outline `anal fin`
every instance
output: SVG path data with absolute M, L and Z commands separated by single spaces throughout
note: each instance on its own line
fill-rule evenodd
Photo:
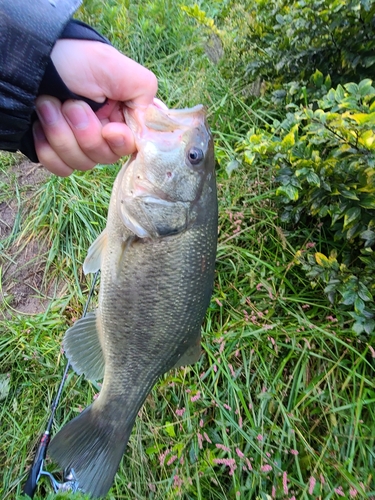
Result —
M 174 368 L 179 368 L 188 365 L 196 363 L 200 358 L 202 352 L 201 345 L 201 336 L 200 333 L 197 339 L 197 342 L 189 346 L 181 356 L 173 367 Z

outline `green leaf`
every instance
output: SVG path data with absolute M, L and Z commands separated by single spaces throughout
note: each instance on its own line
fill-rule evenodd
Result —
M 295 134 L 293 130 L 287 134 L 283 139 L 281 145 L 288 148 L 294 146 L 295 142 Z
M 325 124 L 327 120 L 327 114 L 321 109 L 317 109 L 314 113 L 314 117 L 319 120 L 322 124 Z
M 365 246 L 369 247 L 375 244 L 375 231 L 369 230 L 367 230 L 360 233 L 360 238 L 365 240 Z
M 361 313 L 364 311 L 365 305 L 364 301 L 359 297 L 357 296 L 354 302 L 354 308 L 357 313 Z
M 319 217 L 323 218 L 323 217 L 327 216 L 329 211 L 327 206 L 325 205 L 321 207 L 320 208 L 318 212 Z
M 350 82 L 346 84 L 345 83 L 344 87 L 349 93 L 354 94 L 356 95 L 358 92 L 358 85 L 354 83 Z
M 375 89 L 372 86 L 372 80 L 368 79 L 365 79 L 360 82 L 358 86 L 360 95 L 363 97 L 367 96 L 374 93 Z
M 309 184 L 319 187 L 320 187 L 320 179 L 318 175 L 315 172 L 311 171 L 310 171 L 306 177 L 307 182 L 309 182 Z
M 364 330 L 364 326 L 362 322 L 355 322 L 352 327 L 353 331 L 358 335 L 360 335 Z
M 167 421 L 165 425 L 165 427 L 167 434 L 171 437 L 176 437 L 176 436 L 173 423 Z
M 364 208 L 369 209 L 375 209 L 375 195 L 369 194 L 365 194 L 367 195 L 361 195 L 359 205 Z
M 358 223 L 356 223 L 348 229 L 347 228 L 346 236 L 347 240 L 351 240 L 356 236 L 358 235 L 361 229 L 361 225 Z
M 368 289 L 364 284 L 360 282 L 358 288 L 358 295 L 364 302 L 371 301 L 373 300 L 373 297 L 371 293 Z
M 367 69 L 375 63 L 375 56 L 370 56 L 368 57 L 364 57 L 363 60 L 363 67 L 364 65 Z M 368 95 L 368 90 L 366 94 L 363 95 Z
M 350 289 L 343 292 L 341 301 L 339 302 L 345 305 L 350 305 L 354 304 L 356 297 L 357 299 L 357 294 L 354 290 Z
M 339 193 L 343 195 L 342 196 L 348 199 L 354 200 L 358 201 L 359 199 L 356 194 L 351 191 L 350 191 L 346 189 L 340 189 Z
M 314 255 L 316 261 L 318 265 L 326 269 L 329 269 L 334 268 L 337 266 L 337 262 L 336 258 L 334 254 L 329 257 L 326 257 L 323 253 L 317 252 Z
M 363 79 L 363 80 L 359 82 L 358 88 L 361 90 L 368 87 L 370 85 L 372 85 L 372 80 L 370 79 Z
M 361 134 L 358 140 L 360 144 L 364 144 L 363 145 L 370 150 L 373 150 L 375 147 L 375 135 L 373 131 L 371 130 L 366 130 L 365 132 L 361 133 Z
M 281 186 L 277 188 L 276 193 L 277 196 L 286 196 L 289 200 L 293 201 L 297 201 L 299 197 L 299 194 L 298 189 L 290 184 L 286 184 L 288 185 Z
M 156 446 L 152 446 L 147 448 L 146 450 L 146 454 L 149 455 L 158 454 L 160 452 L 160 448 L 157 444 Z
M 336 89 L 335 94 L 335 99 L 337 103 L 339 103 L 344 99 L 345 95 L 343 87 L 339 84 Z
M 361 209 L 358 207 L 353 207 L 346 211 L 344 218 L 344 228 L 346 228 L 355 221 L 360 218 L 361 214 Z
M 360 125 L 368 123 L 368 124 L 373 125 L 375 124 L 375 112 L 371 113 L 355 113 L 347 116 L 356 121 L 356 123 L 360 124 Z
M 370 320 L 366 320 L 366 322 L 364 324 L 364 329 L 367 334 L 370 334 L 374 331 L 375 327 L 375 321 L 372 319 L 368 319 Z
M 314 84 L 316 87 L 320 88 L 323 84 L 323 74 L 317 69 L 313 75 L 311 76 L 311 80 Z
M 331 88 L 332 83 L 330 75 L 327 75 L 325 79 L 325 80 L 324 84 L 327 90 Z
M 244 158 L 246 162 L 247 163 L 251 165 L 254 161 L 256 157 L 256 154 L 248 150 L 246 150 L 244 154 Z

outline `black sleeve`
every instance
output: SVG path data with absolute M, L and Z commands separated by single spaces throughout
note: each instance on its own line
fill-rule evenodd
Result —
M 33 161 L 37 161 L 34 146 L 30 147 L 30 137 L 31 126 L 35 107 L 35 101 L 41 90 L 50 90 L 50 95 L 57 95 L 51 90 L 50 77 L 44 79 L 45 75 L 55 72 L 55 81 L 67 92 L 65 99 L 73 96 L 62 82 L 53 66 L 49 57 L 56 40 L 60 38 L 65 30 L 69 34 L 70 19 L 82 0 L 0 0 L 0 149 L 11 151 L 23 150 Z M 108 41 L 82 23 L 76 23 L 82 25 L 82 29 L 95 33 L 104 43 Z M 89 39 L 95 39 L 92 34 Z
M 106 101 L 99 103 L 92 100 L 84 96 L 78 95 L 70 91 L 59 75 L 50 57 L 49 56 L 45 72 L 36 95 L 48 95 L 56 97 L 62 102 L 71 99 L 77 99 L 86 101 L 95 112 L 104 105 Z M 70 20 L 58 39 L 74 39 L 95 41 L 110 44 L 108 40 L 89 26 L 77 20 Z M 18 149 L 27 156 L 32 162 L 38 162 L 38 158 L 35 149 L 34 140 L 32 130 L 32 126 L 37 117 L 35 110 L 31 114 L 30 122 L 28 127 L 21 139 Z

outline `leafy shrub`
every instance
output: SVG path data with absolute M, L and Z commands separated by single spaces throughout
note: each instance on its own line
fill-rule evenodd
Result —
M 358 333 L 374 331 L 375 258 L 375 89 L 367 78 L 358 84 L 349 83 L 330 90 L 319 101 L 307 107 L 288 106 L 295 112 L 288 112 L 283 122 L 275 121 L 269 128 L 258 133 L 250 133 L 245 142 L 244 158 L 248 162 L 271 162 L 276 172 L 276 197 L 282 208 L 280 216 L 283 222 L 308 227 L 316 226 L 320 223 L 324 225 L 327 257 L 322 251 L 312 254 L 310 249 L 295 256 L 314 284 L 323 283 L 329 300 L 333 303 L 338 303 L 343 310 L 349 310 L 354 320 L 354 330 Z M 323 81 L 322 74 L 317 74 L 316 79 Z
M 253 82 L 258 76 L 270 82 L 308 81 L 317 68 L 325 74 L 330 74 L 334 84 L 372 77 L 375 63 L 375 25 L 373 21 L 375 13 L 375 0 L 278 0 L 271 2 L 267 0 L 246 0 L 242 2 L 224 2 L 221 14 L 217 16 L 216 24 L 220 28 L 226 51 L 226 57 L 222 62 L 228 75 L 245 73 Z

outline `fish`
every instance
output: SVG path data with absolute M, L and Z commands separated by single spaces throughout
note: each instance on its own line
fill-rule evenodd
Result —
M 67 357 L 75 371 L 90 380 L 103 380 L 99 397 L 79 415 L 62 427 L 50 443 L 49 456 L 65 470 L 72 471 L 79 489 L 94 498 L 102 498 L 108 493 L 124 453 L 139 410 L 158 379 L 171 369 L 195 363 L 201 357 L 201 328 L 212 294 L 214 278 L 218 228 L 218 210 L 213 139 L 206 120 L 206 109 L 201 105 L 184 109 L 164 109 L 155 103 L 145 107 L 127 107 L 125 113 L 126 122 L 134 133 L 137 151 L 120 170 L 115 180 L 110 200 L 106 227 L 89 249 L 83 268 L 85 274 L 100 271 L 101 275 L 97 309 L 78 320 L 65 333 L 63 345 Z

